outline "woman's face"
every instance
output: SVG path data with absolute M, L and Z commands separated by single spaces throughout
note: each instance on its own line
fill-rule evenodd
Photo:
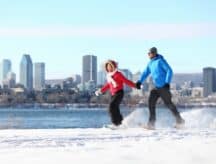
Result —
M 107 64 L 107 71 L 109 72 L 113 72 L 114 71 L 112 66 L 109 64 Z

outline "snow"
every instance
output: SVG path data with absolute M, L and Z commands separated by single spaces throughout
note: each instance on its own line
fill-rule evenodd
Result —
M 215 164 L 216 160 L 215 152 L 216 148 L 216 133 L 214 130 L 210 131 L 188 130 L 179 131 L 171 129 L 167 130 L 147 131 L 139 128 L 120 130 L 115 130 L 103 129 L 84 129 L 52 130 L 2 130 L 0 133 L 0 162 L 6 164 L 23 163 L 21 164 L 33 163 L 50 163 L 55 164 L 60 163 L 69 164 L 73 163 L 82 164 L 86 163 L 103 164 L 117 163 L 134 164 L 144 163 L 157 164 L 161 163 L 172 164 L 194 164 L 192 163 L 201 164 L 206 163 L 211 164 Z
M 148 131 L 136 126 L 142 121 L 140 111 L 136 111 L 124 120 L 124 123 L 129 127 L 126 129 L 112 130 L 107 128 L 93 129 L 53 129 L 47 130 L 43 129 L 19 130 L 0 130 L 0 163 L 5 164 L 12 164 L 16 163 L 25 164 L 57 164 L 61 163 L 68 164 L 109 164 L 113 163 L 128 164 L 207 164 L 216 164 L 216 158 L 215 154 L 216 148 L 216 142 L 215 119 L 211 115 L 207 115 L 201 119 L 199 118 L 205 113 L 201 110 L 196 110 L 189 113 L 183 113 L 184 117 L 188 118 L 188 126 L 183 130 L 177 130 L 170 127 L 160 127 L 155 131 Z M 196 119 L 201 120 L 196 122 Z M 191 116 L 189 120 L 189 114 Z

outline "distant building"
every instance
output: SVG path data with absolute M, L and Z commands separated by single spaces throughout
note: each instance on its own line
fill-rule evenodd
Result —
M 204 90 L 204 97 L 207 97 L 215 92 L 216 92 L 216 70 L 215 68 L 207 67 L 209 68 L 204 68 L 203 70 L 203 74 Z
M 194 83 L 194 87 L 196 87 L 200 86 L 201 82 L 202 84 L 203 78 L 203 74 L 201 73 L 175 73 L 173 77 L 172 83 L 178 84 L 177 85 L 177 86 L 181 86 L 185 84 L 185 82 L 193 81 L 192 82 Z
M 184 83 L 181 87 L 183 88 L 181 89 L 186 89 L 195 87 L 194 82 L 190 81 L 186 81 L 188 82 L 184 82 Z
M 7 75 L 6 81 L 5 79 L 3 83 L 5 84 L 3 85 L 6 85 L 10 88 L 15 88 L 16 84 L 16 74 L 12 72 L 9 72 Z
M 68 90 L 75 88 L 75 86 L 76 86 L 73 78 L 72 77 L 65 79 L 63 82 L 63 89 Z
M 133 81 L 137 81 L 136 82 L 140 79 L 141 75 L 141 72 L 136 72 L 138 73 L 133 74 Z
M 24 54 L 21 61 L 20 66 L 20 82 L 26 89 L 31 90 L 33 89 L 33 66 L 32 61 L 30 55 L 26 54 Z
M 133 75 L 132 72 L 128 69 L 120 69 L 120 70 L 124 75 L 127 79 L 132 80 L 133 79 Z
M 97 85 L 100 86 L 104 85 L 106 82 L 106 73 L 103 71 L 99 71 L 97 75 Z
M 89 82 L 90 81 L 95 83 L 96 85 L 97 81 L 97 57 L 92 55 L 85 55 L 87 56 L 83 56 L 82 69 L 83 67 L 82 74 L 82 82 L 83 86 L 84 84 Z
M 78 84 L 77 85 L 81 83 L 82 81 L 81 80 L 81 76 L 77 74 L 73 74 L 75 75 L 72 75 L 72 77 L 74 81 L 74 83 Z
M 201 87 L 195 87 L 197 88 L 193 88 L 192 91 L 192 97 L 199 98 L 203 97 L 203 88 Z
M 11 65 L 12 67 L 11 61 L 7 59 L 3 59 L 2 64 L 1 62 L 0 73 L 0 80 L 1 82 L 0 83 L 3 84 L 3 81 L 7 80 L 7 76 L 10 71 L 11 73 Z
M 88 91 L 90 93 L 94 93 L 96 89 L 96 85 L 94 81 L 89 81 L 85 83 L 85 89 L 84 90 Z
M 50 80 L 46 80 L 45 84 L 46 82 L 46 85 L 53 87 L 57 85 L 58 85 L 62 86 L 60 87 L 63 88 L 63 83 L 65 79 L 48 79 Z
M 45 63 L 35 63 L 34 66 L 34 89 L 37 90 L 41 90 L 45 88 Z
M 132 72 L 128 69 L 120 69 L 120 70 L 127 79 L 132 80 L 133 80 L 133 76 Z M 131 92 L 132 91 L 132 87 L 131 89 L 130 87 L 125 85 L 124 89 L 125 89 L 126 92 Z

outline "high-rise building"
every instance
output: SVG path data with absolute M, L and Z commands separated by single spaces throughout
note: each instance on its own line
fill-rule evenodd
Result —
M 2 61 L 0 71 L 1 71 L 0 76 L 1 74 L 0 80 L 2 85 L 3 83 L 3 81 L 7 80 L 7 76 L 10 71 L 11 73 L 11 65 L 12 65 L 10 60 L 6 59 L 2 59 L 4 60 Z
M 41 90 L 45 88 L 45 63 L 34 63 L 34 89 L 37 90 Z
M 127 69 L 120 69 L 120 70 L 127 79 L 132 80 L 133 80 L 133 75 L 131 71 Z M 132 91 L 132 87 L 131 89 L 130 87 L 125 85 L 124 88 L 125 91 L 128 92 Z
M 120 69 L 120 70 L 124 75 L 127 79 L 132 80 L 133 79 L 133 75 L 131 71 L 127 69 Z
M 103 71 L 99 71 L 97 77 L 97 85 L 100 86 L 104 85 L 106 82 L 106 73 Z
M 14 88 L 16 85 L 16 74 L 12 72 L 9 72 L 7 75 L 7 79 L 4 80 L 3 85 L 5 85 L 10 88 Z
M 73 74 L 75 75 L 72 75 L 72 77 L 74 81 L 76 84 L 80 84 L 81 82 L 81 76 L 77 74 Z
M 82 62 L 83 66 L 82 77 L 82 81 L 83 85 L 88 82 L 91 81 L 93 81 L 96 85 L 97 81 L 97 57 L 92 55 L 85 55 L 87 56 L 83 56 L 83 64 Z
M 216 92 L 216 70 L 215 68 L 207 67 L 209 68 L 204 68 L 203 70 L 203 74 L 204 90 L 204 97 L 206 97 L 210 95 L 215 92 Z
M 25 88 L 31 90 L 33 89 L 33 66 L 32 61 L 30 55 L 26 54 L 24 54 L 21 61 L 20 66 L 20 82 L 23 86 L 24 85 Z

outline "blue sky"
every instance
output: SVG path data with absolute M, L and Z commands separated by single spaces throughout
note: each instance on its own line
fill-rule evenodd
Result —
M 149 48 L 153 46 L 157 46 L 160 53 L 164 55 L 173 68 L 175 72 L 201 72 L 204 66 L 216 66 L 216 1 L 210 0 L 205 1 L 197 0 L 182 0 L 178 2 L 163 0 L 152 1 L 140 0 L 127 0 L 121 1 L 111 0 L 107 1 L 97 0 L 58 0 L 60 1 L 42 0 L 33 1 L 25 0 L 14 0 L 6 1 L 0 0 L 0 59 L 7 58 L 11 59 L 13 63 L 13 69 L 18 75 L 19 69 L 19 63 L 23 54 L 28 53 L 32 56 L 33 62 L 46 62 L 47 72 L 47 78 L 63 78 L 75 73 L 81 73 L 81 64 L 82 56 L 86 54 L 93 54 L 98 56 L 99 63 L 107 59 L 114 59 L 118 61 L 121 68 L 129 68 L 134 72 L 143 70 L 149 60 L 146 54 Z

